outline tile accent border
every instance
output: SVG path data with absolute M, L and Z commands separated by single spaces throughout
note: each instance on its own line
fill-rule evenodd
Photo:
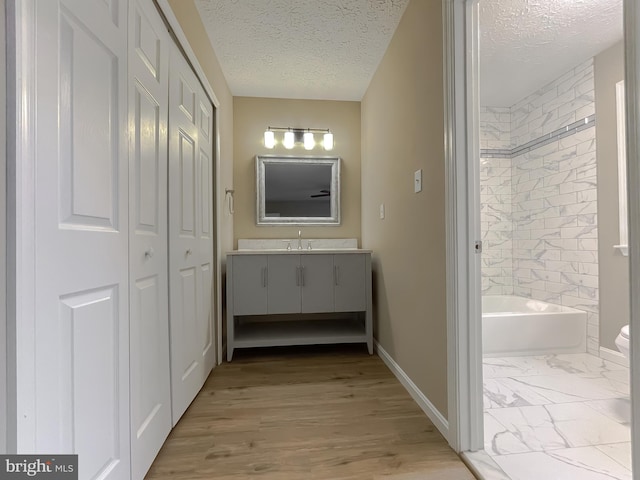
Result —
M 531 151 L 544 146 L 562 138 L 567 137 L 579 132 L 596 126 L 596 115 L 593 114 L 589 116 L 558 129 L 550 133 L 544 135 L 524 144 L 510 149 L 480 149 L 480 156 L 486 158 L 511 158 Z

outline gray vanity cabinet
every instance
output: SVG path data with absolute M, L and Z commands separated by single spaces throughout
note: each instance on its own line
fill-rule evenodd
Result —
M 335 296 L 334 301 L 335 311 L 353 312 L 366 310 L 367 299 L 366 288 L 366 258 L 364 255 L 352 254 L 345 254 L 334 256 L 334 287 Z
M 283 314 L 300 312 L 300 299 L 301 277 L 298 255 L 244 255 L 233 258 L 233 297 L 234 311 L 236 315 L 260 315 L 274 313 L 279 313 Z
M 334 255 L 300 255 L 300 263 L 302 282 L 301 309 L 302 313 L 315 313 L 334 312 L 334 288 L 333 275 Z
M 266 286 L 267 292 L 267 311 L 262 313 L 275 314 L 300 313 L 301 279 L 301 274 L 298 255 L 285 254 L 281 255 L 275 255 L 268 255 L 267 262 Z
M 266 346 L 303 345 L 338 343 L 367 343 L 369 353 L 373 353 L 371 274 L 371 251 L 355 250 L 328 253 L 317 251 L 279 253 L 233 252 L 227 256 L 227 359 L 231 360 L 235 348 L 248 348 Z
M 236 315 L 258 315 L 267 313 L 267 255 L 247 255 L 234 258 L 233 263 L 234 276 L 233 278 L 232 299 Z

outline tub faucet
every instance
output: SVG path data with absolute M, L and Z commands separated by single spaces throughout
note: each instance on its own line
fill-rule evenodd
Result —
M 299 230 L 298 233 L 298 245 L 297 249 L 300 250 L 302 250 L 302 241 L 301 230 Z

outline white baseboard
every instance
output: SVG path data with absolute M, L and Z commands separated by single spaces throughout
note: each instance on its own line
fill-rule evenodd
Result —
M 624 366 L 629 367 L 629 359 L 622 354 L 618 351 L 616 351 L 603 347 L 599 347 L 599 355 L 602 359 Z
M 448 421 L 430 401 L 418 388 L 409 377 L 388 353 L 384 349 L 377 341 L 374 341 L 375 350 L 378 355 L 401 383 L 431 421 L 445 438 L 449 440 L 449 428 Z

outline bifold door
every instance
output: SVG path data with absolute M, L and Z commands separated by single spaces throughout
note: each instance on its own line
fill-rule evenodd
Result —
M 167 204 L 169 48 L 173 41 L 151 0 L 130 0 L 129 33 L 129 176 L 130 209 L 129 214 L 130 236 L 130 336 L 131 460 L 132 480 L 142 479 L 156 456 L 171 429 L 171 405 L 168 300 L 168 221 Z
M 20 399 L 19 441 L 38 453 L 78 453 L 80 478 L 117 480 L 142 479 L 168 433 L 200 389 L 214 365 L 215 351 L 212 305 L 213 239 L 213 107 L 184 57 L 170 37 L 151 0 L 42 0 L 20 3 L 21 52 L 34 56 L 33 78 L 19 85 L 30 124 L 18 127 L 25 138 L 33 131 L 33 158 L 26 155 L 19 174 L 33 175 L 34 190 L 19 191 L 21 205 L 33 206 L 35 269 L 20 274 L 32 279 L 31 289 L 35 292 L 33 325 L 20 325 L 21 336 L 28 332 L 35 355 L 28 356 L 29 349 L 17 344 Z
M 213 263 L 212 210 L 212 146 L 213 108 L 191 68 L 176 46 L 171 51 L 169 101 L 169 202 L 170 328 L 173 424 L 177 422 L 200 389 L 214 365 L 215 357 L 211 296 Z
M 34 2 L 36 84 L 33 92 L 36 136 L 35 161 L 35 293 L 35 423 L 36 451 L 44 453 L 77 453 L 79 457 L 79 478 L 130 479 L 129 420 L 129 359 L 128 196 L 127 59 L 127 2 L 115 0 L 47 0 Z

